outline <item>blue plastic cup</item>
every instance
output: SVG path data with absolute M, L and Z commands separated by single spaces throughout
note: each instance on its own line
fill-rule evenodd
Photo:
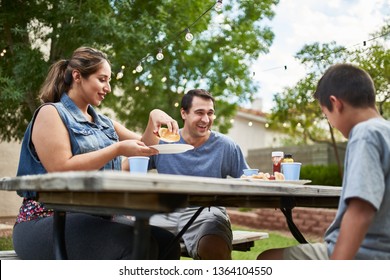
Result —
M 297 162 L 293 162 L 289 163 L 281 163 L 281 170 L 285 178 L 285 180 L 298 180 L 300 179 L 300 175 L 301 163 Z
M 259 169 L 243 169 L 244 175 L 247 176 L 257 175 L 259 171 Z
M 138 156 L 134 156 L 128 158 L 130 169 L 130 173 L 142 173 L 146 174 L 148 170 L 148 167 L 149 157 Z

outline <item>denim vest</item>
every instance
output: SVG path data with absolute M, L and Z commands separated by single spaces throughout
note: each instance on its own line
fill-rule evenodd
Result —
M 68 96 L 65 92 L 61 97 L 60 102 L 50 104 L 55 106 L 60 116 L 68 131 L 70 139 L 72 154 L 74 155 L 87 153 L 107 147 L 118 141 L 118 136 L 114 128 L 112 121 L 107 117 L 96 112 L 92 106 L 89 105 L 88 112 L 93 118 L 93 122 L 89 122 L 82 113 L 81 111 Z M 31 121 L 28 126 L 23 138 L 18 169 L 17 176 L 43 174 L 47 172 L 40 161 L 31 139 L 32 128 L 38 112 L 44 106 L 48 104 L 42 104 L 35 112 Z M 107 163 L 101 170 L 121 170 L 121 157 L 117 157 Z M 26 198 L 36 198 L 36 192 L 30 191 L 18 191 L 19 195 Z

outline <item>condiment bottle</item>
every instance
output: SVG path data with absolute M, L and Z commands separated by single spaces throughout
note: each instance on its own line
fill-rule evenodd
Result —
M 292 154 L 285 154 L 283 160 L 282 159 L 283 164 L 285 162 L 294 162 L 293 157 L 292 159 Z
M 284 156 L 284 153 L 281 151 L 275 151 L 271 153 L 273 165 L 273 171 L 272 169 L 273 175 L 276 172 L 281 172 L 281 163 Z

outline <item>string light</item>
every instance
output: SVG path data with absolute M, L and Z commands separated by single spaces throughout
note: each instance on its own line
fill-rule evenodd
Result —
M 185 39 L 188 41 L 192 41 L 193 40 L 193 36 L 190 32 L 189 28 L 186 28 L 186 32 Z
M 390 34 L 390 32 L 388 32 L 372 38 L 371 38 L 362 42 L 363 47 L 367 47 L 367 42 L 372 41 Z M 288 69 L 287 65 L 285 65 L 281 66 L 274 67 L 267 69 L 261 71 L 263 72 L 271 71 L 273 70 L 282 69 L 286 70 Z M 342 51 L 346 51 L 348 48 L 355 47 L 359 45 L 361 45 L 361 43 L 357 43 L 359 44 L 354 44 L 353 46 L 345 47 L 339 50 L 327 53 L 328 54 L 334 54 Z M 320 60 L 324 60 L 325 59 L 325 55 L 323 54 L 321 54 L 316 58 Z M 253 74 L 253 78 L 255 74 L 255 72 L 254 71 Z
M 218 0 L 216 4 L 215 5 L 215 9 L 217 12 L 221 12 L 222 11 L 222 7 L 223 3 L 222 5 L 222 0 Z
M 185 38 L 188 42 L 193 40 L 193 34 L 190 33 L 189 28 L 190 28 L 196 24 L 203 16 L 209 12 L 215 7 L 218 9 L 220 8 L 222 4 L 222 0 L 218 0 L 217 2 L 213 4 L 205 11 L 191 24 L 176 35 L 176 39 L 182 36 L 185 31 L 186 35 L 185 33 Z M 140 60 L 138 61 L 141 61 L 138 65 L 133 71 L 133 74 L 139 73 L 143 71 L 143 66 L 142 68 L 141 62 L 152 62 L 153 60 L 153 56 L 149 53 Z M 160 47 L 156 57 L 157 60 L 162 60 L 164 57 L 162 50 L 166 48 L 169 45 L 167 44 L 161 48 Z M 120 76 L 122 75 L 121 73 Z
M 163 52 L 162 54 L 162 49 L 160 48 L 159 47 L 158 52 L 156 56 L 157 61 L 158 60 L 162 60 L 164 57 Z
M 195 21 L 180 32 L 176 35 L 176 39 L 177 38 L 181 37 L 184 32 L 185 34 L 185 39 L 189 42 L 193 40 L 194 36 L 190 33 L 190 28 L 196 24 L 205 14 L 209 12 L 213 9 L 219 12 L 223 9 L 223 0 L 217 0 L 214 4 L 201 14 Z M 150 53 L 148 54 L 140 60 L 141 61 L 133 72 L 134 74 L 142 72 L 143 70 L 141 63 L 145 61 L 150 62 L 154 60 Z M 166 48 L 169 45 L 167 44 L 161 48 L 159 48 L 156 57 L 157 60 L 162 60 L 164 57 L 162 50 Z M 385 32 L 385 33 L 367 40 L 363 42 L 363 46 L 366 46 L 368 41 L 374 40 L 385 36 L 389 34 L 390 32 Z M 262 71 L 262 72 L 274 70 L 278 69 L 282 69 L 287 70 L 287 64 L 282 66 L 275 67 L 268 69 Z M 231 78 L 224 81 L 230 83 L 235 81 Z M 255 72 L 253 72 L 252 78 L 256 77 L 255 76 Z M 118 73 L 119 76 L 123 77 L 123 70 L 121 75 Z M 2 56 L 4 55 L 2 52 L 0 55 Z M 4 52 L 5 53 L 5 49 Z
M 6 54 L 6 49 L 5 50 L 4 48 L 0 54 L 1 58 L 2 57 Z
M 135 70 L 137 70 L 135 71 L 139 73 L 143 71 L 143 68 L 140 61 L 139 63 Z
M 121 69 L 117 74 L 116 79 L 118 80 L 122 78 L 123 78 L 124 74 L 123 71 L 125 68 L 126 67 L 122 65 Z

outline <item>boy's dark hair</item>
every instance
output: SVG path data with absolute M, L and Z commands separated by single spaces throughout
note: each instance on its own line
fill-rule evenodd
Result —
M 346 102 L 354 107 L 360 108 L 375 107 L 375 89 L 374 84 L 369 74 L 362 69 L 350 64 L 337 64 L 328 68 L 318 83 L 317 88 L 314 94 L 314 98 L 318 100 L 321 106 L 325 106 L 330 111 L 332 111 L 332 106 L 329 97 L 332 95 Z
M 193 90 L 189 90 L 183 97 L 181 101 L 181 107 L 184 111 L 188 113 L 192 106 L 192 101 L 194 96 L 197 96 L 204 99 L 208 99 L 212 100 L 214 105 L 215 105 L 215 101 L 213 96 L 207 91 L 203 89 L 191 89 Z

